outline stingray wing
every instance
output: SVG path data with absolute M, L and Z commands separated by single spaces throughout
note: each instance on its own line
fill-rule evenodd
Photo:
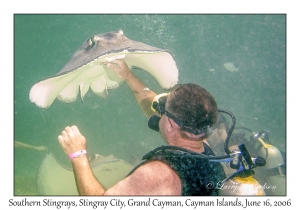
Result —
M 118 31 L 95 35 L 85 41 L 63 68 L 55 75 L 37 83 L 31 88 L 29 95 L 30 100 L 38 106 L 44 108 L 49 108 L 56 98 L 64 102 L 72 102 L 76 100 L 79 93 L 83 101 L 84 96 L 90 88 L 93 92 L 102 97 L 107 97 L 107 90 L 117 88 L 123 81 L 112 71 L 105 66 L 103 62 L 109 61 L 120 58 L 124 58 L 129 67 L 136 66 L 145 70 L 155 77 L 161 86 L 165 89 L 169 89 L 175 85 L 178 81 L 178 69 L 172 53 L 166 50 L 150 46 L 143 43 L 131 40 L 124 36 L 122 30 Z
M 37 176 L 36 182 L 38 195 L 78 195 L 74 174 L 72 170 L 66 167 L 64 167 L 53 157 L 52 153 L 48 153 L 40 165 L 37 171 Z M 108 156 L 106 157 L 100 162 L 91 165 L 93 173 L 99 182 L 107 189 L 111 187 L 121 180 L 126 177 L 133 168 L 134 167 L 125 161 Z

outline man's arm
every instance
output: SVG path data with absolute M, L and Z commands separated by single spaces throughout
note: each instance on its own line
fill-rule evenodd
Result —
M 116 59 L 106 64 L 108 68 L 109 68 L 115 72 L 119 77 L 125 80 L 132 92 L 137 102 L 141 109 L 147 117 L 149 117 L 154 114 L 155 114 L 151 109 L 151 104 L 153 99 L 157 94 L 145 86 L 131 71 L 124 60 L 125 59 Z
M 164 163 L 160 161 L 152 161 L 139 167 L 131 174 L 127 177 L 116 184 L 105 192 L 105 195 L 181 195 L 181 182 L 178 176 L 169 166 Z
M 105 190 L 95 177 L 90 167 L 87 157 L 83 157 L 75 158 L 72 161 L 73 168 L 77 186 L 78 191 L 80 195 L 181 195 L 181 184 L 180 180 L 178 176 L 170 167 L 163 163 L 159 161 L 153 161 L 141 166 L 137 169 L 130 175 L 109 189 Z
M 72 159 L 71 160 L 74 174 L 76 181 L 78 191 L 80 195 L 104 195 L 105 190 L 98 181 L 95 177 L 92 171 L 87 157 L 85 154 L 82 154 Z M 77 126 L 70 126 L 72 127 L 67 126 L 58 137 L 58 140 L 66 154 L 69 155 L 82 150 L 86 150 L 86 140 L 84 136 L 80 132 Z
M 86 155 L 82 155 L 84 156 L 72 159 L 72 163 L 74 174 L 79 195 L 102 195 L 104 194 L 105 190 L 95 177 L 91 169 L 88 159 Z
M 95 177 L 91 169 L 88 159 L 85 154 L 80 155 L 71 160 L 76 181 L 78 191 L 80 195 L 181 195 L 181 183 L 177 174 L 167 165 L 159 161 L 153 161 L 141 166 L 130 175 L 106 191 L 102 185 L 98 181 Z M 86 150 L 86 140 L 75 125 L 70 127 L 66 127 L 58 137 L 59 142 L 67 155 L 68 155 L 81 150 Z

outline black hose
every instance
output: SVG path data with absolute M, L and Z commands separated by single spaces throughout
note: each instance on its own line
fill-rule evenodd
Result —
M 220 109 L 217 111 L 228 114 L 232 119 L 232 125 L 230 129 L 227 134 L 227 136 L 224 143 L 224 147 L 226 154 L 230 155 L 229 154 L 232 152 L 229 149 L 228 144 L 230 137 L 234 129 L 236 121 L 235 118 L 235 116 L 233 115 L 234 114 L 226 110 L 220 110 Z

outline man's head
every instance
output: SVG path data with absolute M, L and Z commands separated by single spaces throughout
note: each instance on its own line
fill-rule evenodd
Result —
M 200 140 L 207 137 L 209 134 L 209 128 L 213 126 L 216 122 L 218 117 L 218 109 L 217 104 L 215 100 L 211 94 L 206 90 L 200 86 L 195 84 L 185 84 L 181 85 L 177 85 L 173 88 L 168 96 L 165 108 L 167 112 L 168 112 L 181 122 L 184 126 L 180 125 L 180 132 L 183 137 L 191 137 L 191 134 L 195 137 L 195 140 Z

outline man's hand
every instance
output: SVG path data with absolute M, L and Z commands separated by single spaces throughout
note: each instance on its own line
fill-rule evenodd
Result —
M 124 59 L 115 59 L 115 60 L 105 63 L 105 64 L 108 68 L 112 70 L 122 79 L 127 80 L 132 73 L 131 71 L 127 65 Z
M 66 154 L 68 155 L 78 151 L 81 150 L 86 150 L 86 141 L 85 137 L 81 134 L 77 126 L 70 126 L 72 127 L 67 126 L 58 137 L 58 140 Z

